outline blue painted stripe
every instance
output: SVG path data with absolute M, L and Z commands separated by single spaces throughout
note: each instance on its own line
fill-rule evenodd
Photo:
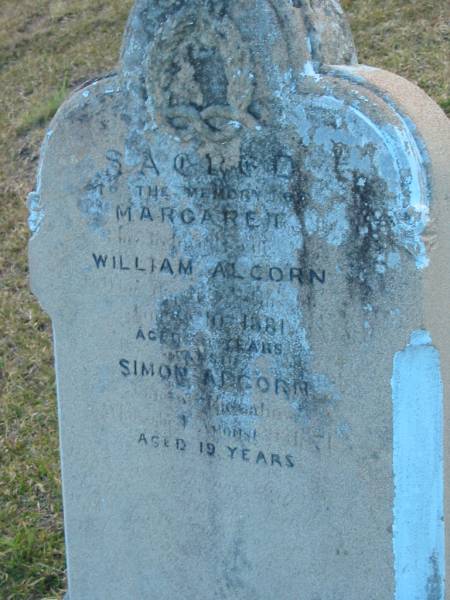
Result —
M 410 344 L 395 356 L 392 382 L 394 431 L 394 476 L 395 488 L 393 537 L 396 587 L 395 600 L 445 600 L 445 554 L 443 468 L 443 388 L 441 378 L 439 352 L 433 347 L 430 335 L 424 331 L 417 331 L 412 334 Z

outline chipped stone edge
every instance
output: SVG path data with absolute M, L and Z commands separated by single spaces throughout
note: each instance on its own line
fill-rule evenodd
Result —
M 42 173 L 44 162 L 49 140 L 52 135 L 52 130 L 50 126 L 46 132 L 44 140 L 41 146 L 38 171 L 36 177 L 36 189 L 28 194 L 27 205 L 29 213 L 28 220 L 28 225 L 32 238 L 38 233 L 45 218 L 45 211 L 41 203 L 41 195 Z
M 428 267 L 430 262 L 428 249 L 425 243 L 424 235 L 430 222 L 430 210 L 432 203 L 432 187 L 431 160 L 426 144 L 412 120 L 400 106 L 388 91 L 379 87 L 364 77 L 364 73 L 376 72 L 381 75 L 388 72 L 381 69 L 364 65 L 334 65 L 321 68 L 321 74 L 328 76 L 333 76 L 361 86 L 377 96 L 394 114 L 400 123 L 400 127 L 395 127 L 397 136 L 402 139 L 405 146 L 409 148 L 408 159 L 412 180 L 410 187 L 411 197 L 409 208 L 418 225 L 415 243 L 417 250 L 416 257 L 416 266 L 419 271 Z
M 45 220 L 45 207 L 42 202 L 42 188 L 43 170 L 50 141 L 59 122 L 62 114 L 76 102 L 80 99 L 85 99 L 90 96 L 91 90 L 95 90 L 97 85 L 106 81 L 117 78 L 117 73 L 107 73 L 103 76 L 85 83 L 73 91 L 63 102 L 52 119 L 45 133 L 43 141 L 41 144 L 39 154 L 39 163 L 35 181 L 35 189 L 29 193 L 27 197 L 28 219 L 28 227 L 31 233 L 30 242 L 38 234 Z

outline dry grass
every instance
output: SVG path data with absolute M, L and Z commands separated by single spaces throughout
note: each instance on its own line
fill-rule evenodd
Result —
M 446 0 L 343 0 L 342 4 L 349 15 L 359 55 L 359 62 L 383 68 L 399 74 L 416 83 L 435 99 L 450 117 L 450 3 Z
M 28 292 L 26 248 L 28 236 L 25 197 L 32 187 L 44 127 L 66 94 L 80 82 L 111 69 L 115 64 L 125 20 L 133 0 L 0 0 L 0 211 L 0 395 L 0 600 L 55 600 L 61 598 L 65 584 L 54 377 L 52 365 L 50 323 Z M 393 70 L 417 82 L 450 113 L 449 32 L 450 9 L 447 0 L 346 0 L 344 4 L 350 14 L 361 61 Z

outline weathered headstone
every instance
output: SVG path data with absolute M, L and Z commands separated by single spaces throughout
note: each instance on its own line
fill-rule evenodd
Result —
M 55 343 L 70 600 L 219 600 L 444 600 L 444 445 L 450 438 L 442 417 L 450 389 L 450 226 L 446 164 L 450 149 L 448 120 L 434 103 L 413 85 L 386 72 L 356 65 L 351 36 L 338 3 L 277 0 L 138 0 L 129 20 L 119 72 L 78 91 L 63 105 L 46 136 L 37 190 L 30 198 L 31 222 L 30 264 L 33 290 L 53 320 Z

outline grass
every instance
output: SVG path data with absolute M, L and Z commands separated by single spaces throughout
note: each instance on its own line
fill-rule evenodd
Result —
M 67 80 L 65 79 L 62 85 L 48 97 L 43 99 L 42 102 L 33 107 L 29 112 L 24 114 L 22 123 L 17 128 L 18 135 L 23 135 L 35 127 L 44 127 L 52 118 L 56 113 L 60 105 L 61 105 L 68 95 L 69 91 Z
M 422 88 L 450 115 L 450 3 L 446 0 L 343 0 L 342 4 L 349 14 L 359 57 L 359 62 L 383 68 L 399 74 L 414 82 Z
M 29 293 L 26 251 L 28 237 L 25 197 L 33 187 L 39 148 L 46 124 L 66 95 L 81 82 L 113 68 L 117 59 L 123 28 L 132 0 L 0 0 L 0 202 L 0 489 L 0 600 L 60 600 L 65 589 L 62 514 L 60 491 L 56 410 L 50 323 Z M 390 69 L 418 83 L 450 114 L 450 36 L 449 32 L 450 10 L 447 0 L 344 0 L 344 4 L 350 16 L 361 62 Z

